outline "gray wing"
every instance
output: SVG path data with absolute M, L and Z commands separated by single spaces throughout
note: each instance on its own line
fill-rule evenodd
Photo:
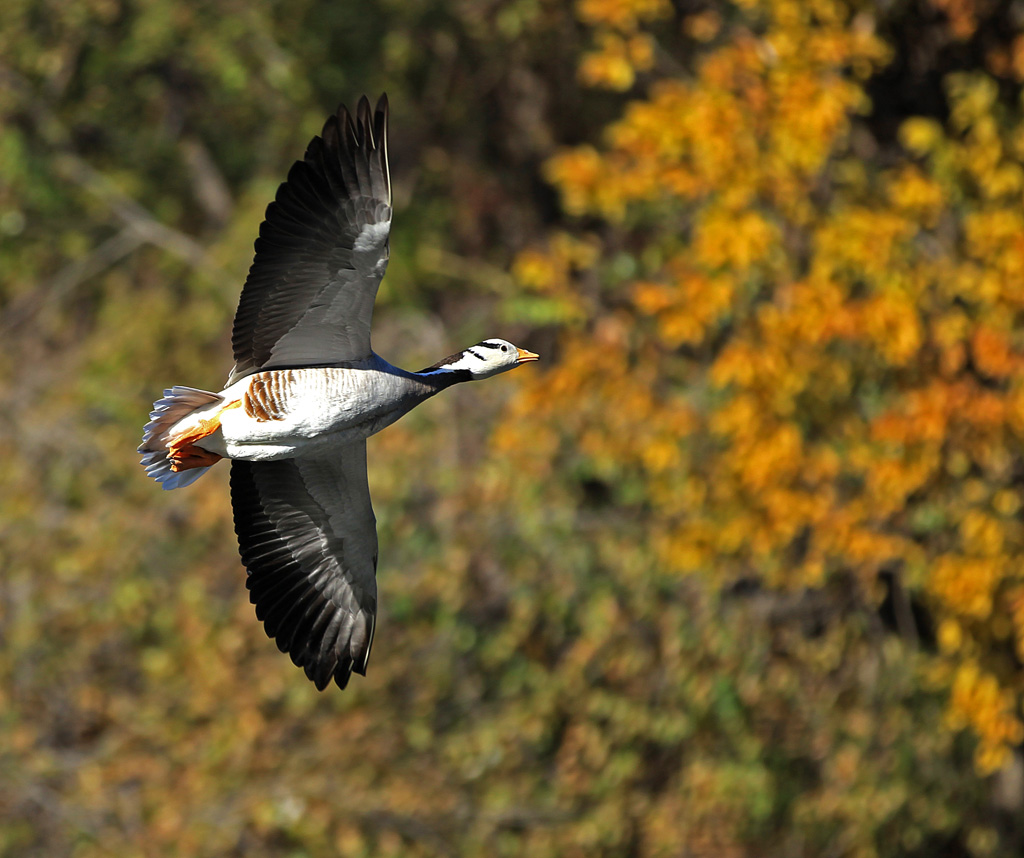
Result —
M 377 534 L 366 477 L 365 441 L 342 447 L 333 458 L 252 462 L 233 460 L 231 472 L 231 495 L 240 553 L 248 572 L 247 587 L 264 629 L 322 691 L 332 678 L 344 689 L 353 670 L 364 676 L 374 633 L 376 609 Z
M 391 194 L 387 155 L 388 101 L 382 94 L 372 115 L 366 96 L 360 100 L 354 121 L 343 104 L 327 121 L 320 136 L 312 139 L 302 161 L 296 162 L 267 210 L 255 247 L 255 254 L 235 316 L 232 338 L 235 363 L 227 384 L 261 369 L 331 364 L 362 359 L 371 355 L 370 330 L 374 300 L 387 265 L 391 210 Z

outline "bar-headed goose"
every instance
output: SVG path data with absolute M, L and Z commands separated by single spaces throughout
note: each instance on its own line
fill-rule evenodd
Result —
M 235 317 L 232 338 L 235 364 L 221 393 L 173 386 L 155 404 L 139 450 L 145 470 L 167 490 L 189 485 L 221 458 L 231 458 L 231 492 L 235 527 L 251 600 L 267 632 L 321 690 L 333 679 L 343 689 L 354 671 L 365 674 L 375 628 L 377 535 L 367 482 L 365 439 L 392 423 L 420 403 L 455 383 L 494 376 L 538 357 L 502 339 L 486 339 L 417 373 L 398 369 L 371 351 L 370 328 L 375 295 L 388 262 L 392 211 L 387 149 L 388 101 L 383 95 L 373 112 L 364 96 L 353 118 L 342 105 L 308 146 L 304 160 L 295 163 L 267 210 Z

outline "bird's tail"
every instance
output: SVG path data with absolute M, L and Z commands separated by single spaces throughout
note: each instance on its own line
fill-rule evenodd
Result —
M 143 440 L 137 451 L 142 454 L 141 463 L 149 476 L 158 481 L 166 491 L 191 485 L 209 469 L 210 465 L 179 467 L 180 463 L 172 459 L 172 444 L 175 439 L 170 430 L 183 418 L 201 408 L 221 401 L 222 397 L 218 394 L 183 386 L 175 386 L 164 391 L 164 396 L 155 402 L 150 415 L 150 421 L 145 425 Z

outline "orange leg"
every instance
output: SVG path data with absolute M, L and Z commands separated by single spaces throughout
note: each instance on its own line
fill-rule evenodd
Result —
M 184 446 L 172 448 L 169 454 L 171 461 L 171 471 L 178 472 L 194 468 L 207 467 L 213 465 L 222 458 L 220 455 L 191 444 Z
M 171 461 L 171 470 L 175 472 L 191 469 L 211 466 L 221 459 L 220 455 L 196 446 L 195 442 L 210 435 L 219 429 L 221 416 L 226 410 L 241 406 L 241 400 L 237 400 L 226 405 L 211 417 L 199 420 L 197 425 L 190 431 L 169 439 L 168 454 Z

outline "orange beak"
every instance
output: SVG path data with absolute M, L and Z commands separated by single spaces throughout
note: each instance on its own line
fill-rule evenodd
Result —
M 528 351 L 521 348 L 517 348 L 518 356 L 518 361 L 519 363 L 531 361 L 535 361 L 539 359 L 539 355 Z

